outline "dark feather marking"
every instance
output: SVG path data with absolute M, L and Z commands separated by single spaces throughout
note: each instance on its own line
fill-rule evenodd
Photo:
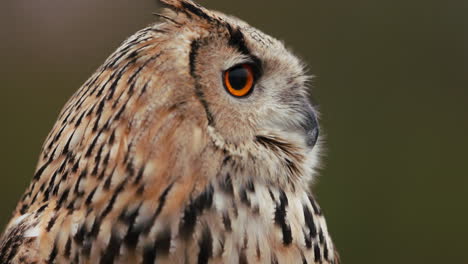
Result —
M 131 248 L 135 248 L 141 233 L 148 233 L 162 210 L 165 204 L 167 196 L 173 186 L 172 182 L 163 192 L 159 198 L 158 206 L 155 212 L 149 220 L 145 224 L 137 226 L 135 224 L 135 219 L 132 217 L 136 217 L 138 215 L 132 215 L 129 219 L 131 223 L 126 235 L 124 239 L 127 247 Z M 134 213 L 138 214 L 138 210 Z
M 63 161 L 61 165 L 58 170 L 58 173 L 62 174 L 65 170 L 67 163 L 68 163 L 69 155 L 67 155 Z
M 115 117 L 115 119 L 116 121 L 120 119 L 127 106 L 127 104 L 123 104 L 117 113 Z
M 138 185 L 141 180 L 143 177 L 145 169 L 145 166 L 141 166 L 139 170 L 137 176 L 134 181 L 133 184 Z
M 95 104 L 93 105 L 91 106 L 93 107 L 89 108 L 89 110 L 87 112 L 85 117 L 90 117 L 95 110 L 96 106 Z
M 308 198 L 313 208 L 315 214 L 321 216 L 322 214 L 321 208 L 319 207 L 315 201 L 314 197 L 311 195 L 309 195 Z
M 115 130 L 113 130 L 109 138 L 109 145 L 113 145 L 115 142 Z
M 65 247 L 64 252 L 64 256 L 67 258 L 69 258 L 71 253 L 71 243 L 72 245 L 71 241 L 72 242 L 70 238 L 71 237 L 68 237 Z
M 287 246 L 291 244 L 292 242 L 292 232 L 290 227 L 287 222 L 286 217 L 286 208 L 288 205 L 288 200 L 286 195 L 284 191 L 282 189 L 280 192 L 280 203 L 276 205 L 275 216 L 275 222 L 279 227 L 280 225 L 283 235 L 283 244 Z
M 58 141 L 63 133 L 64 129 L 68 126 L 63 125 L 65 126 L 62 126 L 58 133 L 57 133 L 53 139 L 50 143 L 48 147 L 49 151 L 51 149 L 54 143 L 58 142 Z
M 139 234 L 141 233 L 137 232 L 133 232 L 136 230 L 135 226 L 135 221 L 137 216 L 138 216 L 141 204 L 139 207 L 134 210 L 130 213 L 128 213 L 125 215 L 121 215 L 119 219 L 126 224 L 129 228 L 124 238 L 124 242 L 127 247 L 132 249 L 136 247 L 138 240 Z
M 101 259 L 100 262 L 102 264 L 114 263 L 115 258 L 118 257 L 120 250 L 122 240 L 118 235 L 116 231 L 112 231 L 111 237 L 108 245 L 104 252 L 104 254 Z
M 47 232 L 51 232 L 50 231 L 54 225 L 58 217 L 58 214 L 55 214 L 49 221 L 47 226 L 46 229 Z
M 209 126 L 214 124 L 214 119 L 212 114 L 209 108 L 208 102 L 206 100 L 201 86 L 199 82 L 199 77 L 196 72 L 196 66 L 195 64 L 198 53 L 198 51 L 201 46 L 201 40 L 197 39 L 193 41 L 192 40 L 190 53 L 189 55 L 189 59 L 190 73 L 193 78 L 195 82 L 195 93 L 198 98 L 203 106 L 205 110 Z
M 96 94 L 96 98 L 99 98 L 102 94 L 110 82 L 110 81 L 114 79 L 115 75 L 119 72 L 115 71 L 109 76 L 109 77 Z
M 239 264 L 248 264 L 247 257 L 245 251 L 245 249 L 242 249 L 241 253 L 240 251 L 239 260 Z
M 66 178 L 67 180 L 68 175 L 68 171 L 66 171 L 66 172 L 62 174 L 61 179 L 60 179 L 58 184 L 55 186 L 53 191 L 53 195 L 56 196 L 58 195 L 59 189 L 61 185 L 61 183 L 65 182 Z
M 167 16 L 157 13 L 151 13 L 155 16 L 159 17 L 175 24 L 179 26 L 183 25 L 181 24 L 175 20 Z
M 58 202 L 57 201 L 56 210 L 57 210 L 62 207 L 63 203 L 66 201 L 67 201 L 70 190 L 69 188 L 65 190 L 62 194 Z
M 99 149 L 97 155 L 95 157 L 95 163 L 98 164 L 100 163 L 102 157 L 102 153 L 105 146 L 105 144 L 103 144 Z
M 298 175 L 300 171 L 300 170 L 296 165 L 296 163 L 292 161 L 288 158 L 284 158 L 285 164 L 289 171 L 293 174 L 294 174 Z
M 139 93 L 139 98 L 145 94 L 149 85 L 149 84 L 151 80 L 150 80 L 146 82 L 141 90 L 140 95 Z
M 102 219 L 100 218 L 96 218 L 91 228 L 91 230 L 88 234 L 87 232 L 87 237 L 92 238 L 94 238 L 98 236 L 100 230 L 101 222 L 102 224 Z
M 194 202 L 194 206 L 201 212 L 205 209 L 207 209 L 211 208 L 213 201 L 213 194 L 214 190 L 212 185 L 209 185 L 206 190 L 197 197 Z
M 83 170 L 79 176 L 77 181 L 75 185 L 74 192 L 76 194 L 79 196 L 82 196 L 84 192 L 80 191 L 80 185 L 81 181 L 87 177 L 88 172 L 85 168 L 85 170 Z
M 322 229 L 320 229 L 318 234 L 319 238 L 319 240 L 320 244 L 322 244 L 323 246 L 324 242 L 324 235 Z
M 71 141 L 73 138 L 75 134 L 75 131 L 73 131 L 73 132 L 67 141 L 66 145 L 65 145 L 63 150 L 62 153 L 63 155 L 67 155 L 68 154 L 71 142 Z
M 44 193 L 42 202 L 43 201 L 45 202 L 49 200 L 50 191 L 51 192 L 52 192 L 55 185 L 55 181 L 59 172 L 58 171 L 58 170 L 54 172 L 49 181 L 48 187 L 46 188 Z
M 100 113 L 96 116 L 95 120 L 94 125 L 92 130 L 94 133 L 98 131 L 99 127 L 99 123 L 100 123 L 102 115 L 102 113 Z
M 50 254 L 48 259 L 48 263 L 50 264 L 54 263 L 55 260 L 58 253 L 57 244 L 56 246 L 55 242 L 52 250 Z
M 91 203 L 94 196 L 96 192 L 98 187 L 95 187 L 87 197 L 85 203 L 86 206 L 89 206 Z
M 194 5 L 188 2 L 182 1 L 184 2 L 181 2 L 183 8 L 186 9 L 186 10 L 181 10 L 185 12 L 187 10 L 192 13 L 193 14 L 199 17 L 208 21 L 208 22 L 212 22 L 215 21 L 214 19 L 205 12 L 204 11 L 201 7 Z
M 269 195 L 272 201 L 276 203 L 276 200 L 272 191 L 270 190 L 272 189 L 268 189 Z
M 105 182 L 104 181 L 103 189 L 105 190 L 109 190 L 111 186 L 113 176 L 115 172 L 117 165 L 112 169 L 112 171 L 108 176 Z M 103 176 L 105 171 L 105 169 L 102 174 Z
M 324 244 L 323 247 L 324 247 L 323 250 L 323 255 L 325 260 L 329 260 L 329 255 L 328 248 L 326 244 Z
M 294 156 L 294 152 L 293 154 L 292 151 L 294 147 L 290 144 L 278 140 L 273 138 L 259 135 L 256 136 L 256 141 L 263 146 L 270 149 L 274 151 L 278 148 L 289 156 Z
M 209 185 L 206 190 L 197 197 L 188 205 L 186 207 L 184 211 L 184 215 L 181 222 L 180 227 L 179 227 L 181 235 L 184 239 L 188 239 L 193 232 L 196 224 L 196 220 L 199 214 L 200 214 L 206 209 L 211 208 L 213 201 L 213 186 Z
M 130 85 L 129 89 L 127 90 L 127 94 L 131 97 L 134 93 L 135 85 L 136 87 L 136 82 L 132 82 Z
M 191 204 L 185 208 L 184 213 L 180 227 L 179 226 L 181 236 L 185 239 L 189 239 L 190 235 L 192 234 L 195 227 L 197 216 L 197 209 Z
M 78 128 L 81 124 L 84 117 L 86 113 L 84 110 L 83 112 L 79 117 L 75 123 L 75 128 Z
M 45 163 L 45 164 L 41 166 L 35 174 L 33 178 L 34 180 L 38 180 L 41 176 L 45 170 L 50 164 L 53 161 L 49 160 Z
M 72 168 L 72 172 L 75 173 L 78 171 L 79 167 L 80 159 L 82 158 L 79 158 L 75 163 Z
M 308 227 L 309 231 L 309 238 L 315 238 L 317 235 L 317 230 L 314 222 L 312 213 L 306 205 L 303 205 L 303 212 L 306 225 Z
M 71 106 L 72 105 L 67 106 L 67 109 L 64 110 L 60 115 L 58 119 L 59 120 L 60 120 L 65 116 L 65 117 L 62 122 L 61 125 L 64 125 L 68 123 L 68 119 L 69 119 L 72 113 L 72 111 L 68 111 Z M 46 142 L 48 142 L 50 138 L 51 135 L 49 135 L 46 140 Z M 66 114 L 66 116 L 64 115 Z
M 110 159 L 110 150 L 106 155 L 103 161 L 103 164 L 105 168 L 108 164 Z M 102 170 L 105 171 L 105 170 L 106 169 Z
M 255 192 L 255 186 L 252 180 L 248 180 L 246 186 L 247 190 L 249 190 L 251 192 Z
M 118 84 L 122 78 L 128 67 L 136 62 L 137 58 L 138 57 L 134 57 L 128 62 L 119 70 L 116 78 L 112 83 L 109 89 L 109 91 L 106 98 L 107 101 L 110 101 L 113 97 L 115 93 L 116 88 Z
M 191 48 L 189 56 L 189 60 L 190 72 L 191 76 L 195 78 L 195 79 L 199 78 L 196 74 L 196 66 L 195 64 L 197 56 L 198 50 L 200 49 L 201 45 L 201 40 L 197 39 L 191 42 Z
M 98 174 L 100 166 L 100 161 L 97 162 L 96 161 L 93 169 L 91 173 L 91 176 L 96 177 Z
M 213 239 L 210 230 L 206 225 L 205 228 L 203 228 L 201 240 L 199 242 L 199 246 L 200 250 L 198 256 L 198 264 L 207 264 L 209 259 L 212 257 L 213 251 L 213 247 L 212 242 L 213 244 Z
M 89 158 L 91 155 L 95 147 L 100 136 L 100 134 L 96 135 L 87 151 L 85 155 L 85 158 Z
M 149 59 L 144 62 L 143 65 L 142 65 L 136 70 L 135 71 L 130 77 L 127 82 L 127 84 L 133 83 L 134 82 L 136 78 L 145 67 L 151 62 L 157 59 L 161 54 L 160 53 L 153 56 Z
M 44 211 L 48 206 L 48 203 L 45 204 L 38 208 L 38 210 L 36 212 L 37 216 L 38 215 Z
M 139 56 L 139 51 L 151 45 L 151 44 L 148 43 L 143 45 L 136 50 L 132 50 L 130 53 L 129 51 L 133 48 L 139 43 L 140 43 L 144 42 L 152 38 L 144 38 L 142 39 L 138 37 L 133 41 L 128 43 L 126 47 L 121 50 L 118 54 L 107 63 L 105 67 L 106 69 L 113 68 L 117 63 L 117 62 L 125 56 L 127 56 L 126 59 L 132 59 L 137 58 L 138 54 Z
M 226 24 L 226 26 L 230 34 L 229 45 L 238 49 L 242 54 L 250 56 L 251 54 L 250 50 L 248 49 L 246 45 L 244 36 L 242 32 L 237 28 L 233 28 L 230 24 Z
M 156 260 L 159 255 L 164 255 L 162 256 L 169 254 L 170 247 L 171 241 L 171 235 L 170 228 L 166 228 L 162 233 L 158 234 L 155 241 L 153 245 L 148 245 L 144 248 L 143 257 L 143 264 L 151 264 L 155 263 Z
M 126 182 L 124 181 L 117 187 L 112 197 L 107 206 L 103 212 L 101 216 L 101 218 L 103 218 L 107 216 L 109 214 L 113 207 L 118 195 L 124 190 L 125 184 Z
M 228 30 L 230 34 L 230 38 L 228 44 L 235 48 L 241 53 L 249 57 L 256 67 L 256 71 L 255 74 L 256 76 L 260 76 L 263 70 L 262 69 L 262 64 L 260 59 L 252 54 L 245 42 L 245 38 L 243 33 L 242 32 L 239 28 L 233 28 L 230 24 L 226 23 L 225 25 Z
M 242 188 L 239 192 L 239 196 L 242 203 L 246 205 L 248 207 L 252 206 L 251 205 L 251 203 L 247 195 L 247 193 L 246 189 Z
M 132 178 L 135 174 L 135 167 L 133 158 L 129 160 L 126 165 L 126 172 L 128 173 L 127 178 L 127 179 Z
M 229 216 L 229 213 L 228 212 L 224 212 L 223 215 L 223 222 L 225 229 L 227 232 L 231 232 L 232 231 L 231 220 Z
M 314 244 L 314 261 L 318 263 L 319 262 L 321 262 L 321 255 L 320 248 L 318 244 Z
M 158 206 L 155 212 L 151 218 L 148 222 L 148 226 L 145 227 L 143 231 L 145 232 L 149 232 L 151 227 L 153 226 L 157 218 L 160 214 L 162 210 L 164 207 L 167 197 L 167 196 L 172 188 L 174 183 L 171 183 L 163 192 L 159 198 L 159 201 Z
M 86 234 L 87 234 L 87 229 L 86 224 L 82 224 L 78 229 L 76 234 L 73 236 L 74 240 L 78 245 L 82 245 Z
M 305 242 L 307 248 L 310 249 L 312 248 L 312 243 L 310 234 L 304 230 L 303 229 L 303 234 Z
M 157 59 L 161 54 L 160 53 L 153 56 L 149 59 L 147 60 L 133 72 L 131 76 L 128 78 L 127 83 L 129 85 L 129 89 L 125 89 L 128 91 L 123 90 L 120 94 L 118 98 L 113 102 L 112 108 L 115 109 L 120 101 L 121 97 L 127 92 L 127 94 L 133 94 L 133 92 L 136 82 L 137 78 L 142 70 L 151 62 Z M 129 98 L 126 103 L 128 103 L 128 102 L 130 98 Z

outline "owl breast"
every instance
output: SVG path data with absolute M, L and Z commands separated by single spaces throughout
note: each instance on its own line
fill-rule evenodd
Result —
M 168 257 L 170 261 L 181 261 L 187 254 L 187 248 L 198 257 L 198 263 L 226 263 L 337 263 L 333 245 L 330 238 L 321 210 L 311 194 L 303 190 L 297 190 L 293 192 L 255 181 L 255 176 L 249 177 L 246 181 L 238 180 L 246 175 L 235 175 L 239 170 L 234 161 L 227 161 L 218 180 L 209 184 L 207 188 L 191 200 L 184 210 L 183 216 L 176 226 L 181 234 L 173 243 Z M 193 254 L 188 253 L 189 257 L 183 261 L 193 260 Z M 179 249 L 180 244 L 185 245 Z

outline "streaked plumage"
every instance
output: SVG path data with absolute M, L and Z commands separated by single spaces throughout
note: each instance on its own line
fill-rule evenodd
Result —
M 66 104 L 43 147 L 37 171 L 30 186 L 23 196 L 1 240 L 0 247 L 0 263 L 314 263 L 339 263 L 321 211 L 309 189 L 317 159 L 317 125 L 314 111 L 307 99 L 306 76 L 299 60 L 286 50 L 283 44 L 235 18 L 208 10 L 188 0 L 162 0 L 166 7 L 162 22 L 141 30 L 124 42 Z M 223 85 L 223 72 L 241 63 L 249 63 L 258 68 L 258 78 L 251 93 L 243 99 L 229 95 Z

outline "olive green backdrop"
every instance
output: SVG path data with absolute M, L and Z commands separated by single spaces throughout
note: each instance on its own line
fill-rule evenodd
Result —
M 468 95 L 468 1 L 402 0 L 350 0 L 232 1 L 199 0 L 202 4 L 237 16 L 270 34 L 285 41 L 292 50 L 306 61 L 315 77 L 312 91 L 313 99 L 320 105 L 322 130 L 326 133 L 327 148 L 324 168 L 314 189 L 327 216 L 330 230 L 345 263 L 468 263 Z M 119 44 L 125 37 L 155 20 L 150 14 L 158 8 L 153 0 L 87 0 L 73 1 L 51 0 L 3 0 L 0 4 L 0 141 L 0 222 L 3 226 L 33 174 L 40 147 L 63 104 Z

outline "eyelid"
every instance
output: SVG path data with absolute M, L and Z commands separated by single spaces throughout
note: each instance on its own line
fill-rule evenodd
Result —
M 263 75 L 263 68 L 262 61 L 257 57 L 253 55 L 245 55 L 242 59 L 226 67 L 223 71 L 224 72 L 230 69 L 243 64 L 248 64 L 252 66 L 254 72 L 254 76 L 256 81 Z

